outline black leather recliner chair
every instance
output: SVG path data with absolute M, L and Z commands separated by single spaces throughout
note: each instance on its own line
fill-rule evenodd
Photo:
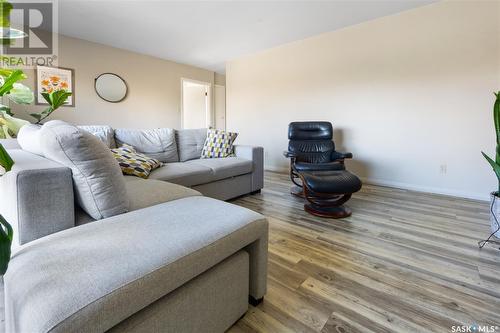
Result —
M 311 214 L 323 217 L 339 218 L 351 216 L 351 211 L 342 205 L 351 198 L 352 193 L 359 191 L 361 187 L 361 182 L 358 177 L 345 170 L 344 159 L 353 157 L 351 153 L 343 153 L 335 151 L 335 145 L 332 140 L 333 132 L 331 122 L 292 122 L 289 126 L 288 135 L 289 141 L 288 150 L 283 154 L 291 159 L 290 174 L 292 182 L 296 185 L 291 189 L 292 194 L 306 198 L 309 203 L 304 204 L 304 209 Z
M 299 196 L 303 196 L 302 181 L 298 182 L 299 176 L 299 172 L 306 171 L 322 171 L 345 170 L 344 159 L 352 158 L 352 153 L 343 153 L 335 151 L 335 145 L 332 140 L 333 136 L 333 130 L 331 122 L 314 121 L 310 122 L 293 122 L 289 124 L 288 133 L 289 144 L 288 145 L 288 151 L 284 152 L 284 156 L 291 159 L 290 176 L 293 183 L 298 186 L 292 188 L 291 193 Z

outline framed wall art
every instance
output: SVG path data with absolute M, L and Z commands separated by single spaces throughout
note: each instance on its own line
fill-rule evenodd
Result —
M 36 90 L 35 103 L 38 105 L 46 105 L 48 104 L 40 93 L 46 92 L 50 92 L 63 89 L 72 92 L 72 96 L 69 97 L 64 106 L 69 106 L 74 107 L 75 103 L 74 70 L 69 68 L 55 67 L 37 66 L 36 71 L 35 92 Z

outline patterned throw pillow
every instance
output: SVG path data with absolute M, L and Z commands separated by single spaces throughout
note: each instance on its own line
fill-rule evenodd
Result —
M 111 149 L 112 154 L 118 162 L 122 170 L 123 174 L 131 175 L 143 178 L 148 178 L 151 171 L 161 166 L 163 164 L 157 160 L 136 152 L 135 148 L 128 145 L 124 145 L 118 148 Z
M 233 154 L 233 144 L 238 134 L 239 133 L 228 132 L 220 130 L 214 129 L 209 129 L 207 134 L 207 138 L 204 145 L 202 152 L 201 158 L 222 158 L 230 156 Z

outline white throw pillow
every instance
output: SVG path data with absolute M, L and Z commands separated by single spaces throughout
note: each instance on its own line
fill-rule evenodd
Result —
M 39 137 L 41 126 L 32 124 L 28 124 L 21 127 L 17 135 L 17 140 L 22 149 L 31 153 L 39 155 L 43 155 L 42 149 L 40 145 L 40 135 Z
M 40 145 L 44 156 L 70 168 L 72 172 L 76 198 L 81 208 L 96 220 L 128 212 L 128 202 L 125 183 L 119 166 L 106 145 L 93 135 L 72 125 L 59 121 L 55 123 L 50 121 L 40 128 Z

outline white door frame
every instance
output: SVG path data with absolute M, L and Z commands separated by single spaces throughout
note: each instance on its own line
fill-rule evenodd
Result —
M 181 77 L 181 95 L 180 102 L 181 110 L 181 127 L 183 130 L 184 126 L 184 82 L 189 82 L 203 85 L 208 86 L 208 96 L 207 94 L 208 99 L 207 103 L 208 111 L 207 127 L 214 127 L 215 120 L 214 111 L 213 87 L 211 82 L 202 81 Z

